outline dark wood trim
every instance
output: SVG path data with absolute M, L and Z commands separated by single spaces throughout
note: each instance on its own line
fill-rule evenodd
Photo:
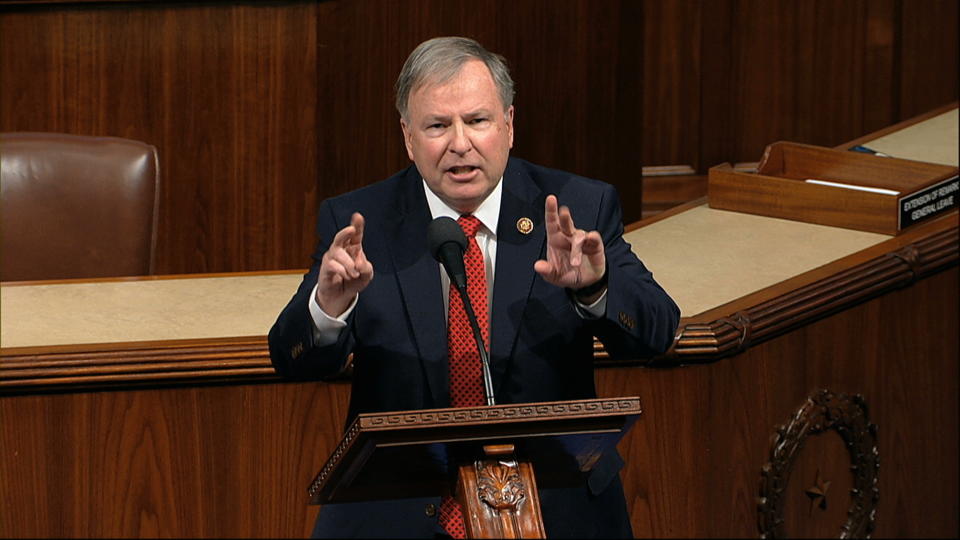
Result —
M 22 7 L 29 6 L 69 5 L 72 4 L 110 4 L 133 3 L 143 3 L 157 0 L 0 0 L 0 6 L 18 6 Z
M 387 484 L 396 485 L 386 491 L 396 494 L 398 490 L 406 490 L 403 496 L 421 496 L 436 495 L 448 489 L 447 463 L 440 456 L 454 458 L 471 455 L 479 446 L 522 436 L 529 458 L 534 457 L 544 465 L 538 472 L 545 475 L 550 464 L 568 463 L 565 458 L 554 461 L 561 448 L 576 460 L 578 466 L 571 470 L 588 471 L 596 464 L 597 450 L 617 443 L 642 413 L 638 396 L 498 405 L 460 408 L 427 409 L 360 414 L 353 420 L 327 461 L 307 488 L 310 504 L 365 500 L 384 490 Z M 378 476 L 377 452 L 389 452 L 386 457 L 390 463 L 405 462 L 410 469 L 403 471 L 396 470 L 387 478 Z M 531 439 L 569 437 L 563 445 L 529 446 Z M 426 446 L 435 443 L 449 445 L 441 454 L 424 451 Z M 550 449 L 553 459 L 543 453 L 542 448 Z M 361 469 L 373 475 L 362 478 Z M 412 473 L 416 478 L 402 479 Z M 578 442 L 578 436 L 587 436 Z
M 23 7 L 40 6 L 45 7 L 79 5 L 107 5 L 130 4 L 169 4 L 173 5 L 180 4 L 211 4 L 224 3 L 223 0 L 0 0 L 0 7 L 10 6 L 17 7 Z M 233 4 L 252 4 L 263 3 L 262 1 L 254 0 L 244 0 L 238 2 L 234 0 Z M 287 3 L 296 0 L 283 0 Z M 272 3 L 281 3 L 274 0 Z
M 864 252 L 842 259 L 823 268 L 802 275 L 698 316 L 683 319 L 673 344 L 666 354 L 651 361 L 654 366 L 666 366 L 710 362 L 739 353 L 754 345 L 821 318 L 864 302 L 885 292 L 903 287 L 958 263 L 958 214 L 955 212 L 931 225 L 935 232 L 904 245 L 894 239 L 880 245 L 893 249 L 876 254 L 877 248 L 864 251 L 876 255 L 867 261 L 856 263 Z M 803 279 L 807 284 L 798 286 L 797 281 Z
M 210 278 L 225 277 L 258 276 L 292 274 L 305 274 L 309 269 L 290 269 L 288 270 L 229 272 L 205 273 L 171 274 L 140 276 L 66 279 L 52 280 L 9 281 L 1 282 L 4 287 L 20 286 L 49 285 L 80 283 L 93 283 L 116 282 L 169 280 L 176 279 Z
M 804 287 L 810 286 L 850 269 L 884 258 L 893 253 L 908 249 L 909 246 L 925 242 L 928 237 L 952 233 L 955 237 L 958 220 L 957 213 L 953 212 L 935 220 L 919 226 L 915 229 L 815 269 L 704 312 L 684 318 L 682 322 L 693 322 L 702 323 L 730 315 L 776 299 Z M 956 246 L 953 246 L 953 257 L 956 258 Z
M 149 342 L 47 347 L 29 347 L 4 349 L 0 355 L 0 395 L 69 390 L 99 390 L 137 386 L 188 385 L 222 383 L 276 382 L 280 380 L 271 364 L 265 336 L 256 337 L 164 342 Z

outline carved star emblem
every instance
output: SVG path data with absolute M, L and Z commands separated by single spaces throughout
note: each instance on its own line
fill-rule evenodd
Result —
M 812 515 L 813 508 L 818 507 L 822 510 L 826 510 L 827 506 L 827 495 L 831 482 L 823 480 L 819 469 L 818 468 L 814 485 L 806 490 L 805 494 L 811 499 L 810 512 Z

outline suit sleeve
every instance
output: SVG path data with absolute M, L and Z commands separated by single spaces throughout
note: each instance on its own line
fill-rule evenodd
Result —
M 613 358 L 649 358 L 663 353 L 672 345 L 679 322 L 680 314 L 678 306 L 654 279 L 652 273 L 646 268 L 623 238 L 622 212 L 615 187 L 605 184 L 597 215 L 596 228 L 604 238 L 608 277 L 608 285 L 606 313 L 603 318 L 593 322 L 593 331 Z
M 268 339 L 271 360 L 276 371 L 285 377 L 314 379 L 332 376 L 342 370 L 354 345 L 353 314 L 347 318 L 347 325 L 340 333 L 336 343 L 321 347 L 314 343 L 314 324 L 309 309 L 309 300 L 317 280 L 321 260 L 337 231 L 342 227 L 338 222 L 329 201 L 325 201 L 321 206 L 318 213 L 317 231 L 319 239 L 310 270 L 305 274 L 297 291 L 282 311 L 269 332 Z

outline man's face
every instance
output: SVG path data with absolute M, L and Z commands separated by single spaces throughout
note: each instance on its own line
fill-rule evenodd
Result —
M 494 188 L 503 175 L 513 140 L 513 106 L 505 111 L 490 72 L 481 60 L 471 60 L 464 64 L 456 75 L 442 84 L 426 84 L 412 92 L 408 99 L 406 119 L 400 119 L 409 158 L 414 162 L 429 187 L 444 202 L 461 213 L 472 213 Z

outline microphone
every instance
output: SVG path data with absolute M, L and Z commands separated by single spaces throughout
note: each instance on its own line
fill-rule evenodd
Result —
M 460 296 L 469 322 L 473 331 L 474 337 L 481 360 L 484 389 L 487 405 L 495 405 L 494 395 L 488 355 L 474 311 L 467 292 L 467 279 L 463 256 L 467 246 L 466 236 L 457 222 L 449 217 L 440 217 L 435 219 L 428 225 L 427 238 L 429 249 L 433 257 L 443 266 Z
M 467 247 L 467 240 L 463 231 L 457 222 L 449 217 L 440 217 L 435 219 L 429 224 L 427 232 L 427 240 L 430 252 L 435 259 L 442 264 L 451 280 L 459 290 L 466 287 L 466 273 L 463 259 L 463 255 Z

